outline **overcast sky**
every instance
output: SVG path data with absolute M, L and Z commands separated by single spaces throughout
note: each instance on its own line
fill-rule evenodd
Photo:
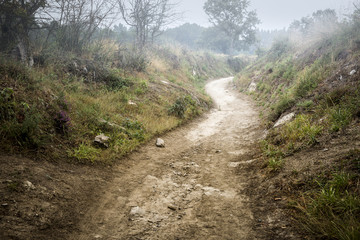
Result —
M 351 5 L 352 0 L 250 0 L 251 4 L 251 8 L 256 10 L 259 18 L 262 22 L 259 26 L 260 29 L 281 29 L 288 26 L 294 20 L 309 15 L 317 10 L 329 8 L 334 9 L 340 14 L 344 14 Z M 207 19 L 207 16 L 203 10 L 203 6 L 206 0 L 179 0 L 178 10 L 184 12 L 184 22 L 196 23 L 203 26 L 209 26 L 210 24 Z

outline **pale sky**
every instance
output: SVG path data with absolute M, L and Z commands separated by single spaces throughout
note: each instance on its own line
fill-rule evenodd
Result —
M 317 10 L 322 10 L 328 8 L 335 9 L 340 14 L 346 13 L 351 5 L 352 0 L 250 0 L 251 4 L 251 8 L 256 10 L 259 18 L 262 22 L 259 26 L 260 29 L 281 29 L 289 26 L 290 23 L 294 20 L 299 19 L 312 13 Z M 206 0 L 177 0 L 179 3 L 178 10 L 184 12 L 184 19 L 182 23 L 186 22 L 195 23 L 204 26 L 211 26 L 207 19 L 207 16 L 203 10 L 203 6 Z

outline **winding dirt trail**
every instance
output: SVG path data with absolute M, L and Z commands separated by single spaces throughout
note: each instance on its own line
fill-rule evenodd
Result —
M 252 146 L 261 134 L 258 116 L 249 98 L 234 91 L 231 85 L 232 77 L 211 82 L 206 87 L 207 93 L 213 97 L 217 107 L 200 120 L 172 132 L 163 137 L 166 143 L 166 148 L 156 148 L 153 143 L 146 145 L 132 155 L 115 169 L 117 176 L 108 186 L 100 199 L 90 209 L 84 216 L 78 232 L 68 239 L 85 239 L 195 239 L 256 239 L 255 234 L 252 229 L 253 219 L 248 199 L 243 192 L 248 176 L 246 170 L 241 171 L 241 165 L 249 162 Z

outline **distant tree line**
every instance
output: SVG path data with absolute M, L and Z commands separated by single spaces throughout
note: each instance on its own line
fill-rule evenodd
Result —
M 56 50 L 80 54 L 92 44 L 108 38 L 120 44 L 132 45 L 139 53 L 145 47 L 154 43 L 175 42 L 193 49 L 204 49 L 216 52 L 233 55 L 241 52 L 256 53 L 260 54 L 271 46 L 274 39 L 291 34 L 298 37 L 308 37 L 317 34 L 325 34 L 339 27 L 340 21 L 337 15 L 335 11 L 330 9 L 320 10 L 291 24 L 288 29 L 271 31 L 257 30 L 256 26 L 259 22 L 255 11 L 249 11 L 249 0 L 207 0 L 204 6 L 204 10 L 208 15 L 212 26 L 207 28 L 194 24 L 187 23 L 177 27 L 169 28 L 170 24 L 179 19 L 180 15 L 176 10 L 176 4 L 169 0 L 16 0 L 0 0 L 0 52 L 17 57 L 27 64 L 32 65 L 34 52 L 47 52 L 52 53 Z M 354 13 L 341 21 L 358 23 L 360 18 L 359 4 L 354 4 Z

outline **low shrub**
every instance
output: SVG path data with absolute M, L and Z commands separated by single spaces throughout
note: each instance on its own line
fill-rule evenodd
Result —
M 183 96 L 176 99 L 175 103 L 171 106 L 169 107 L 168 111 L 169 115 L 173 115 L 179 118 L 185 118 L 186 116 L 191 117 L 195 116 L 199 114 L 198 108 L 196 105 L 196 103 L 190 95 L 185 95 L 187 96 Z

